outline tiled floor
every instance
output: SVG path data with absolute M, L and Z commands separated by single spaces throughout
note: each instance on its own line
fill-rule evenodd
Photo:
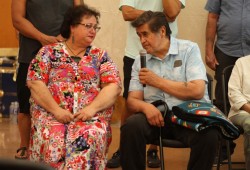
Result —
M 0 158 L 6 158 L 13 159 L 16 150 L 19 144 L 19 134 L 17 126 L 18 125 L 13 122 L 8 119 L 10 118 L 0 118 Z M 171 170 L 185 170 L 187 165 L 187 163 L 189 156 L 189 149 L 177 149 L 166 148 L 164 149 L 165 163 L 166 169 Z M 113 135 L 113 139 L 109 150 L 109 158 L 111 157 L 113 152 L 117 149 L 119 142 L 119 123 L 115 123 L 117 124 L 112 124 Z M 242 135 L 240 138 L 236 140 L 237 146 L 232 158 L 235 161 L 244 161 L 244 156 L 242 146 L 242 140 L 243 142 Z M 226 170 L 227 166 L 226 165 L 222 165 L 220 169 L 222 170 Z M 121 170 L 121 168 L 115 168 L 117 169 L 112 169 L 115 170 Z M 147 168 L 147 170 L 152 170 L 151 168 Z M 160 168 L 158 168 L 154 170 L 160 170 Z

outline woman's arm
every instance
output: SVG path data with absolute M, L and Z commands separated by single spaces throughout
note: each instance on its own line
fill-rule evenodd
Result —
M 39 80 L 29 80 L 28 79 L 27 84 L 31 92 L 31 95 L 32 97 L 38 105 L 45 109 L 48 112 L 52 113 L 59 122 L 64 123 L 68 123 L 73 120 L 73 114 L 70 112 L 59 107 L 59 106 L 53 98 L 49 90 L 45 84 L 45 83 Z

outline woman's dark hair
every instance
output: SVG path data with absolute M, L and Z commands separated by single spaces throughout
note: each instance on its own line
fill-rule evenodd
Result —
M 166 29 L 166 36 L 170 38 L 171 30 L 169 26 L 168 22 L 164 13 L 162 12 L 158 12 L 146 11 L 142 14 L 135 20 L 131 23 L 133 27 L 137 28 L 138 27 L 147 23 L 148 23 L 148 25 L 150 30 L 155 33 L 159 31 L 162 26 L 164 26 Z
M 83 16 L 90 16 L 88 17 L 94 16 L 96 18 L 97 22 L 97 24 L 99 23 L 100 13 L 100 12 L 93 8 L 91 8 L 86 5 L 79 5 L 69 9 L 66 13 L 64 17 L 64 20 L 62 24 L 60 32 L 63 37 L 65 38 L 69 38 L 70 36 L 70 28 L 71 26 L 75 26 L 79 24 L 80 23 Z

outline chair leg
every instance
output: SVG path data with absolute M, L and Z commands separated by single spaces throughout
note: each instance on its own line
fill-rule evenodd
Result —
M 222 143 L 220 140 L 218 147 L 218 152 L 217 157 L 218 155 L 217 166 L 217 170 L 220 170 L 220 163 L 221 159 L 220 161 L 221 155 L 221 147 Z
M 161 168 L 161 170 L 165 170 L 164 160 L 164 156 L 162 142 L 162 135 L 161 134 L 162 128 L 160 127 L 159 141 L 160 153 Z
M 233 164 L 245 164 L 245 162 L 232 162 L 231 156 L 230 141 L 228 140 L 226 140 L 226 146 L 227 156 L 228 158 L 227 162 L 222 162 L 222 164 L 227 164 L 228 166 L 228 170 L 246 170 L 246 168 L 233 168 Z M 218 170 L 218 168 L 216 169 Z
M 227 153 L 228 159 L 228 170 L 232 170 L 232 168 L 231 155 L 230 148 L 230 144 L 229 140 L 226 140 Z

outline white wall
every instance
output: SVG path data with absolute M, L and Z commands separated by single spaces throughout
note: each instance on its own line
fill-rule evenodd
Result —
M 115 62 L 118 66 L 120 71 L 120 75 L 122 76 L 122 81 L 123 79 L 123 61 L 124 51 L 126 39 L 126 24 L 123 19 L 121 13 L 118 8 L 119 6 L 119 0 L 85 0 L 85 3 L 99 10 L 101 13 L 100 23 L 101 29 L 98 33 L 95 40 L 94 44 L 97 46 L 107 50 L 110 56 Z
M 186 8 L 182 10 L 179 16 L 178 20 L 179 34 L 179 38 L 192 40 L 198 44 L 200 48 L 203 59 L 204 59 L 205 55 L 205 34 L 207 18 L 207 12 L 204 8 L 205 4 L 206 4 L 206 0 L 186 0 Z M 212 74 L 213 74 L 212 70 L 209 68 L 206 70 Z
M 102 48 L 106 49 L 111 57 L 117 64 L 119 68 L 122 78 L 123 76 L 123 70 L 122 72 L 123 64 L 123 59 L 125 43 L 126 35 L 126 24 L 123 19 L 121 13 L 118 9 L 119 4 L 119 0 L 85 0 L 85 3 L 101 11 L 101 30 L 99 31 L 95 41 L 95 45 Z M 178 19 L 179 33 L 179 38 L 192 40 L 198 44 L 201 50 L 202 57 L 204 58 L 205 50 L 205 30 L 207 17 L 207 13 L 204 9 L 205 4 L 207 0 L 186 0 L 186 8 L 182 10 L 180 14 Z M 213 74 L 210 69 L 206 69 L 211 73 Z

